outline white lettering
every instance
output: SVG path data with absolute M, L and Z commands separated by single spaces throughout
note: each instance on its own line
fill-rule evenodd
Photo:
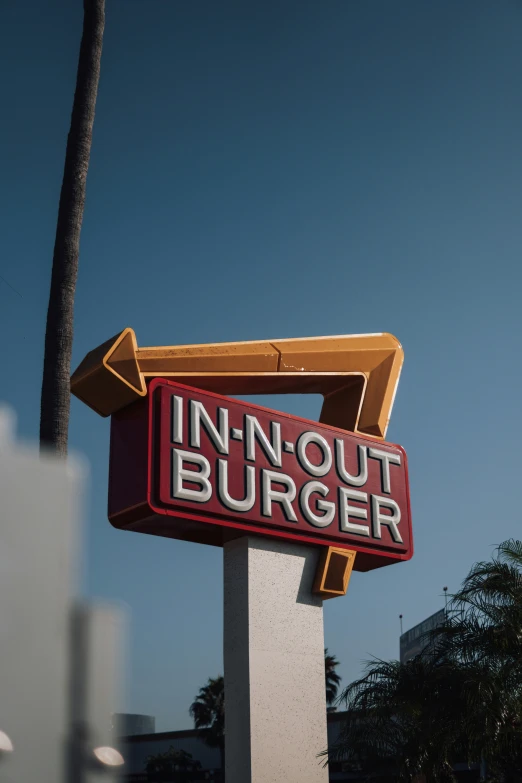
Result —
M 209 480 L 211 469 L 209 461 L 202 455 L 178 449 L 172 448 L 172 494 L 174 498 L 179 499 L 191 500 L 200 503 L 206 503 L 212 496 L 212 486 Z M 183 467 L 184 463 L 188 463 L 196 465 L 201 469 L 198 471 L 188 470 Z M 199 485 L 201 489 L 191 489 L 183 486 L 184 481 Z
M 245 415 L 245 448 L 246 460 L 255 461 L 255 440 L 257 438 L 269 460 L 274 467 L 282 467 L 281 431 L 281 424 L 276 422 L 271 422 L 271 443 L 266 435 L 256 417 L 251 415 Z
M 381 463 L 381 480 L 383 492 L 390 493 L 391 491 L 390 470 L 389 466 L 392 464 L 401 465 L 401 459 L 399 454 L 395 454 L 381 450 L 376 448 L 370 447 L 369 452 L 369 456 L 380 461 Z
M 171 399 L 171 439 L 173 443 L 183 444 L 183 398 L 179 396 L 173 395 Z
M 318 481 L 310 481 L 305 484 L 301 490 L 299 499 L 301 511 L 306 520 L 311 524 L 317 527 L 323 528 L 331 524 L 335 515 L 335 503 L 319 499 L 316 502 L 316 508 L 325 513 L 318 515 L 313 513 L 309 505 L 309 501 L 311 493 L 317 493 L 326 498 L 329 490 L 325 485 Z
M 367 510 L 359 507 L 350 505 L 348 501 L 352 500 L 362 503 L 367 503 L 368 498 L 367 493 L 356 490 L 350 490 L 339 486 L 339 509 L 340 527 L 341 531 L 368 537 L 370 536 L 370 530 L 368 525 L 357 524 L 349 521 L 349 516 L 361 519 L 367 519 Z
M 254 506 L 256 497 L 255 486 L 255 468 L 252 466 L 245 466 L 245 498 L 242 500 L 236 500 L 230 496 L 228 486 L 228 461 L 219 458 L 218 463 L 218 495 L 222 503 L 228 508 L 237 512 L 246 512 L 251 510 Z
M 386 498 L 374 495 L 371 496 L 372 516 L 372 531 L 375 538 L 381 539 L 382 535 L 381 526 L 384 525 L 388 526 L 391 536 L 396 543 L 403 543 L 403 540 L 398 529 L 398 525 L 401 519 L 401 512 L 397 503 L 390 498 Z M 385 514 L 381 513 L 381 508 L 386 508 L 391 510 L 392 514 Z
M 358 465 L 359 469 L 357 475 L 352 475 L 346 470 L 345 463 L 344 441 L 341 439 L 335 439 L 336 461 L 337 470 L 340 477 L 345 483 L 354 486 L 362 486 L 368 481 L 368 462 L 367 447 L 359 444 L 357 448 L 358 458 Z
M 200 448 L 201 444 L 201 424 L 202 424 L 217 450 L 222 454 L 228 455 L 229 447 L 228 409 L 220 407 L 218 409 L 218 428 L 216 428 L 204 406 L 201 402 L 190 400 L 190 445 L 194 448 Z
M 291 504 L 296 496 L 296 487 L 293 479 L 285 474 L 263 469 L 261 472 L 262 486 L 261 503 L 261 512 L 264 516 L 272 518 L 272 502 L 280 503 L 287 521 L 297 522 L 297 518 Z M 272 488 L 273 483 L 282 485 L 287 488 L 284 492 Z
M 318 434 L 313 432 L 306 432 L 301 435 L 297 442 L 297 453 L 298 459 L 302 467 L 311 475 L 319 477 L 324 476 L 328 473 L 332 465 L 332 456 L 330 447 L 325 438 Z M 306 454 L 306 448 L 310 443 L 314 443 L 319 447 L 322 452 L 323 458 L 320 465 L 315 465 L 311 463 Z

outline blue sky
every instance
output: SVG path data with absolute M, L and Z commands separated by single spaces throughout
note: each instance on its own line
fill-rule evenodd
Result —
M 402 341 L 406 361 L 387 438 L 405 446 L 409 457 L 416 556 L 408 563 L 353 576 L 347 597 L 325 603 L 325 643 L 340 660 L 344 684 L 359 674 L 363 658 L 398 656 L 399 613 L 407 629 L 443 605 L 442 586 L 455 590 L 473 561 L 490 556 L 494 544 L 521 533 L 520 502 L 522 220 L 522 4 L 516 0 L 366 0 L 292 0 L 243 3 L 239 0 L 107 0 L 107 23 L 81 251 L 75 318 L 74 367 L 88 351 L 128 325 L 133 327 L 142 346 L 390 331 Z M 56 215 L 81 28 L 81 0 L 3 0 L 0 55 L 4 84 L 0 138 L 1 198 L 0 274 L 22 297 L 0 280 L 0 324 L 3 339 L 0 398 L 17 409 L 20 437 L 37 438 L 44 331 Z M 106 520 L 109 423 L 73 399 L 70 447 L 87 455 L 91 468 L 86 525 L 88 555 L 84 589 L 88 595 L 125 602 L 132 609 L 128 710 L 156 715 L 159 730 L 189 727 L 189 704 L 204 680 L 222 671 L 222 552 L 218 549 L 117 531 Z M 319 414 L 318 398 L 263 399 L 264 403 L 313 419 Z

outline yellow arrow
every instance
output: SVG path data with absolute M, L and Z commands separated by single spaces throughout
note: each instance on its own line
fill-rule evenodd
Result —
M 397 339 L 389 333 L 177 346 L 138 348 L 134 331 L 128 328 L 88 354 L 71 377 L 71 392 L 102 416 L 108 416 L 147 394 L 147 381 L 155 377 L 169 378 L 205 390 L 226 394 L 319 393 L 325 397 L 319 422 L 384 439 L 403 362 L 403 350 Z

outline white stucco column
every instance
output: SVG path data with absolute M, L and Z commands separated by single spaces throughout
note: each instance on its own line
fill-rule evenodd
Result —
M 17 444 L 14 438 L 15 416 L 0 406 L 0 645 L 2 659 L 0 670 L 0 727 L 15 749 L 0 754 L 0 780 L 11 783 L 22 781 L 51 781 L 55 783 L 106 783 L 120 779 L 121 767 L 95 765 L 95 748 L 115 746 L 110 730 L 111 714 L 119 708 L 121 675 L 123 669 L 122 636 L 124 616 L 119 608 L 77 603 L 77 584 L 81 561 L 79 547 L 85 469 L 80 459 L 69 456 L 67 460 L 39 454 L 39 449 Z
M 246 536 L 224 545 L 224 660 L 226 715 L 226 783 L 328 783 L 328 772 L 316 755 L 327 748 L 323 616 L 322 600 L 311 593 L 318 556 L 317 549 L 282 541 Z

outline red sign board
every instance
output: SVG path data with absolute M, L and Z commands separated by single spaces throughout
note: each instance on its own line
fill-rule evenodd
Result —
M 363 571 L 411 558 L 413 549 L 406 454 L 402 447 L 157 378 L 150 385 L 147 397 L 112 416 L 109 494 L 109 520 L 118 528 L 221 546 L 226 541 L 245 533 L 280 537 L 309 544 L 349 548 L 358 552 L 354 568 Z

